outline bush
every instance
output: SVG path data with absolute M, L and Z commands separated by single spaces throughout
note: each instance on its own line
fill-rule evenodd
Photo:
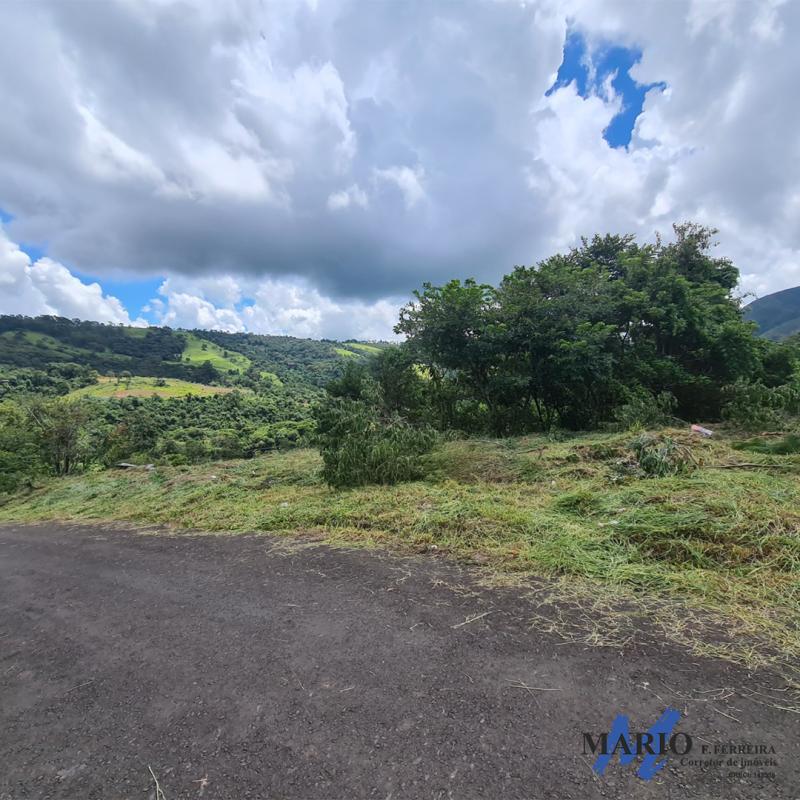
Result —
M 35 476 L 46 472 L 47 466 L 42 459 L 39 445 L 21 407 L 9 401 L 0 403 L 0 493 L 10 492 L 25 484 L 30 484 Z
M 376 407 L 365 401 L 342 398 L 329 398 L 317 408 L 317 441 L 323 460 L 322 476 L 327 483 L 335 488 L 352 487 L 373 483 L 388 484 L 417 479 L 423 476 L 422 456 L 431 451 L 437 437 L 431 429 L 414 427 L 397 415 L 382 417 Z
M 615 409 L 613 414 L 617 429 L 625 430 L 636 428 L 652 428 L 665 425 L 674 420 L 673 413 L 677 405 L 677 399 L 669 392 L 661 392 L 656 396 L 642 388 L 629 393 L 626 402 Z
M 643 434 L 631 442 L 629 446 L 635 455 L 638 463 L 638 469 L 643 476 L 650 477 L 664 477 L 690 474 L 697 467 L 697 463 L 689 448 L 674 441 L 671 437 L 648 434 Z
M 784 427 L 792 416 L 800 415 L 800 388 L 796 382 L 769 388 L 762 383 L 741 380 L 724 388 L 723 416 L 725 420 L 742 429 L 749 430 Z

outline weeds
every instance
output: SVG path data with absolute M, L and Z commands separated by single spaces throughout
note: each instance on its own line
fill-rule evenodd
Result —
M 639 436 L 630 443 L 630 448 L 636 456 L 638 470 L 646 477 L 664 477 L 690 474 L 697 467 L 697 463 L 689 447 L 678 443 L 669 436 L 655 435 L 646 433 Z

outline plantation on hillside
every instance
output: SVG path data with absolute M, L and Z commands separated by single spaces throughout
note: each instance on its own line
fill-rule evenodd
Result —
M 202 331 L 175 331 L 164 328 L 135 328 L 47 317 L 0 316 L 0 492 L 26 484 L 40 474 L 65 473 L 111 464 L 119 460 L 180 464 L 215 458 L 248 457 L 277 448 L 307 444 L 313 427 L 312 406 L 322 395 L 321 385 L 341 374 L 345 362 L 364 362 L 381 348 L 349 342 L 340 347 L 346 356 L 338 355 L 336 343 L 277 337 L 226 334 Z

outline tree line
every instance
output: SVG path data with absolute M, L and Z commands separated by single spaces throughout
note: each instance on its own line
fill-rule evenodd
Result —
M 10 491 L 21 485 L 30 485 L 41 475 L 64 475 L 93 468 L 109 467 L 120 461 L 181 465 L 210 460 L 247 458 L 271 451 L 308 444 L 314 426 L 308 400 L 289 390 L 281 389 L 267 395 L 247 394 L 239 391 L 204 397 L 194 396 L 178 399 L 163 399 L 158 397 L 113 399 L 84 398 L 79 400 L 32 395 L 0 402 L 0 492 Z

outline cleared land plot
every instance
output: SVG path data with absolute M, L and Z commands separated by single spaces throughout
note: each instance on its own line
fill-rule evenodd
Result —
M 80 397 L 112 398 L 145 397 L 182 398 L 190 395 L 199 396 L 206 396 L 225 393 L 232 391 L 230 387 L 219 387 L 170 378 L 160 378 L 134 376 L 129 380 L 105 377 L 100 377 L 97 384 L 82 388 L 71 392 L 69 396 L 73 398 Z
M 522 580 L 532 575 L 558 578 L 562 593 L 594 598 L 589 620 L 600 620 L 602 610 L 630 600 L 664 630 L 665 635 L 700 652 L 711 652 L 754 665 L 768 663 L 792 667 L 800 656 L 800 479 L 800 457 L 736 450 L 725 439 L 698 440 L 679 430 L 671 435 L 691 449 L 699 466 L 691 475 L 657 478 L 626 477 L 620 470 L 630 458 L 630 434 L 593 435 L 552 442 L 545 437 L 447 442 L 430 456 L 427 480 L 393 486 L 332 491 L 319 478 L 320 457 L 311 450 L 289 451 L 251 460 L 186 467 L 159 467 L 153 474 L 107 472 L 46 481 L 29 493 L 12 498 L 0 507 L 0 520 L 111 519 L 168 524 L 213 531 L 313 532 L 329 541 L 364 546 L 385 545 L 408 552 L 432 552 L 480 563 L 497 581 Z
M 186 346 L 182 353 L 182 361 L 199 365 L 207 361 L 217 370 L 225 372 L 232 370 L 238 372 L 243 372 L 249 368 L 252 362 L 244 355 L 231 351 L 227 351 L 213 342 L 201 338 L 193 334 L 186 333 Z

